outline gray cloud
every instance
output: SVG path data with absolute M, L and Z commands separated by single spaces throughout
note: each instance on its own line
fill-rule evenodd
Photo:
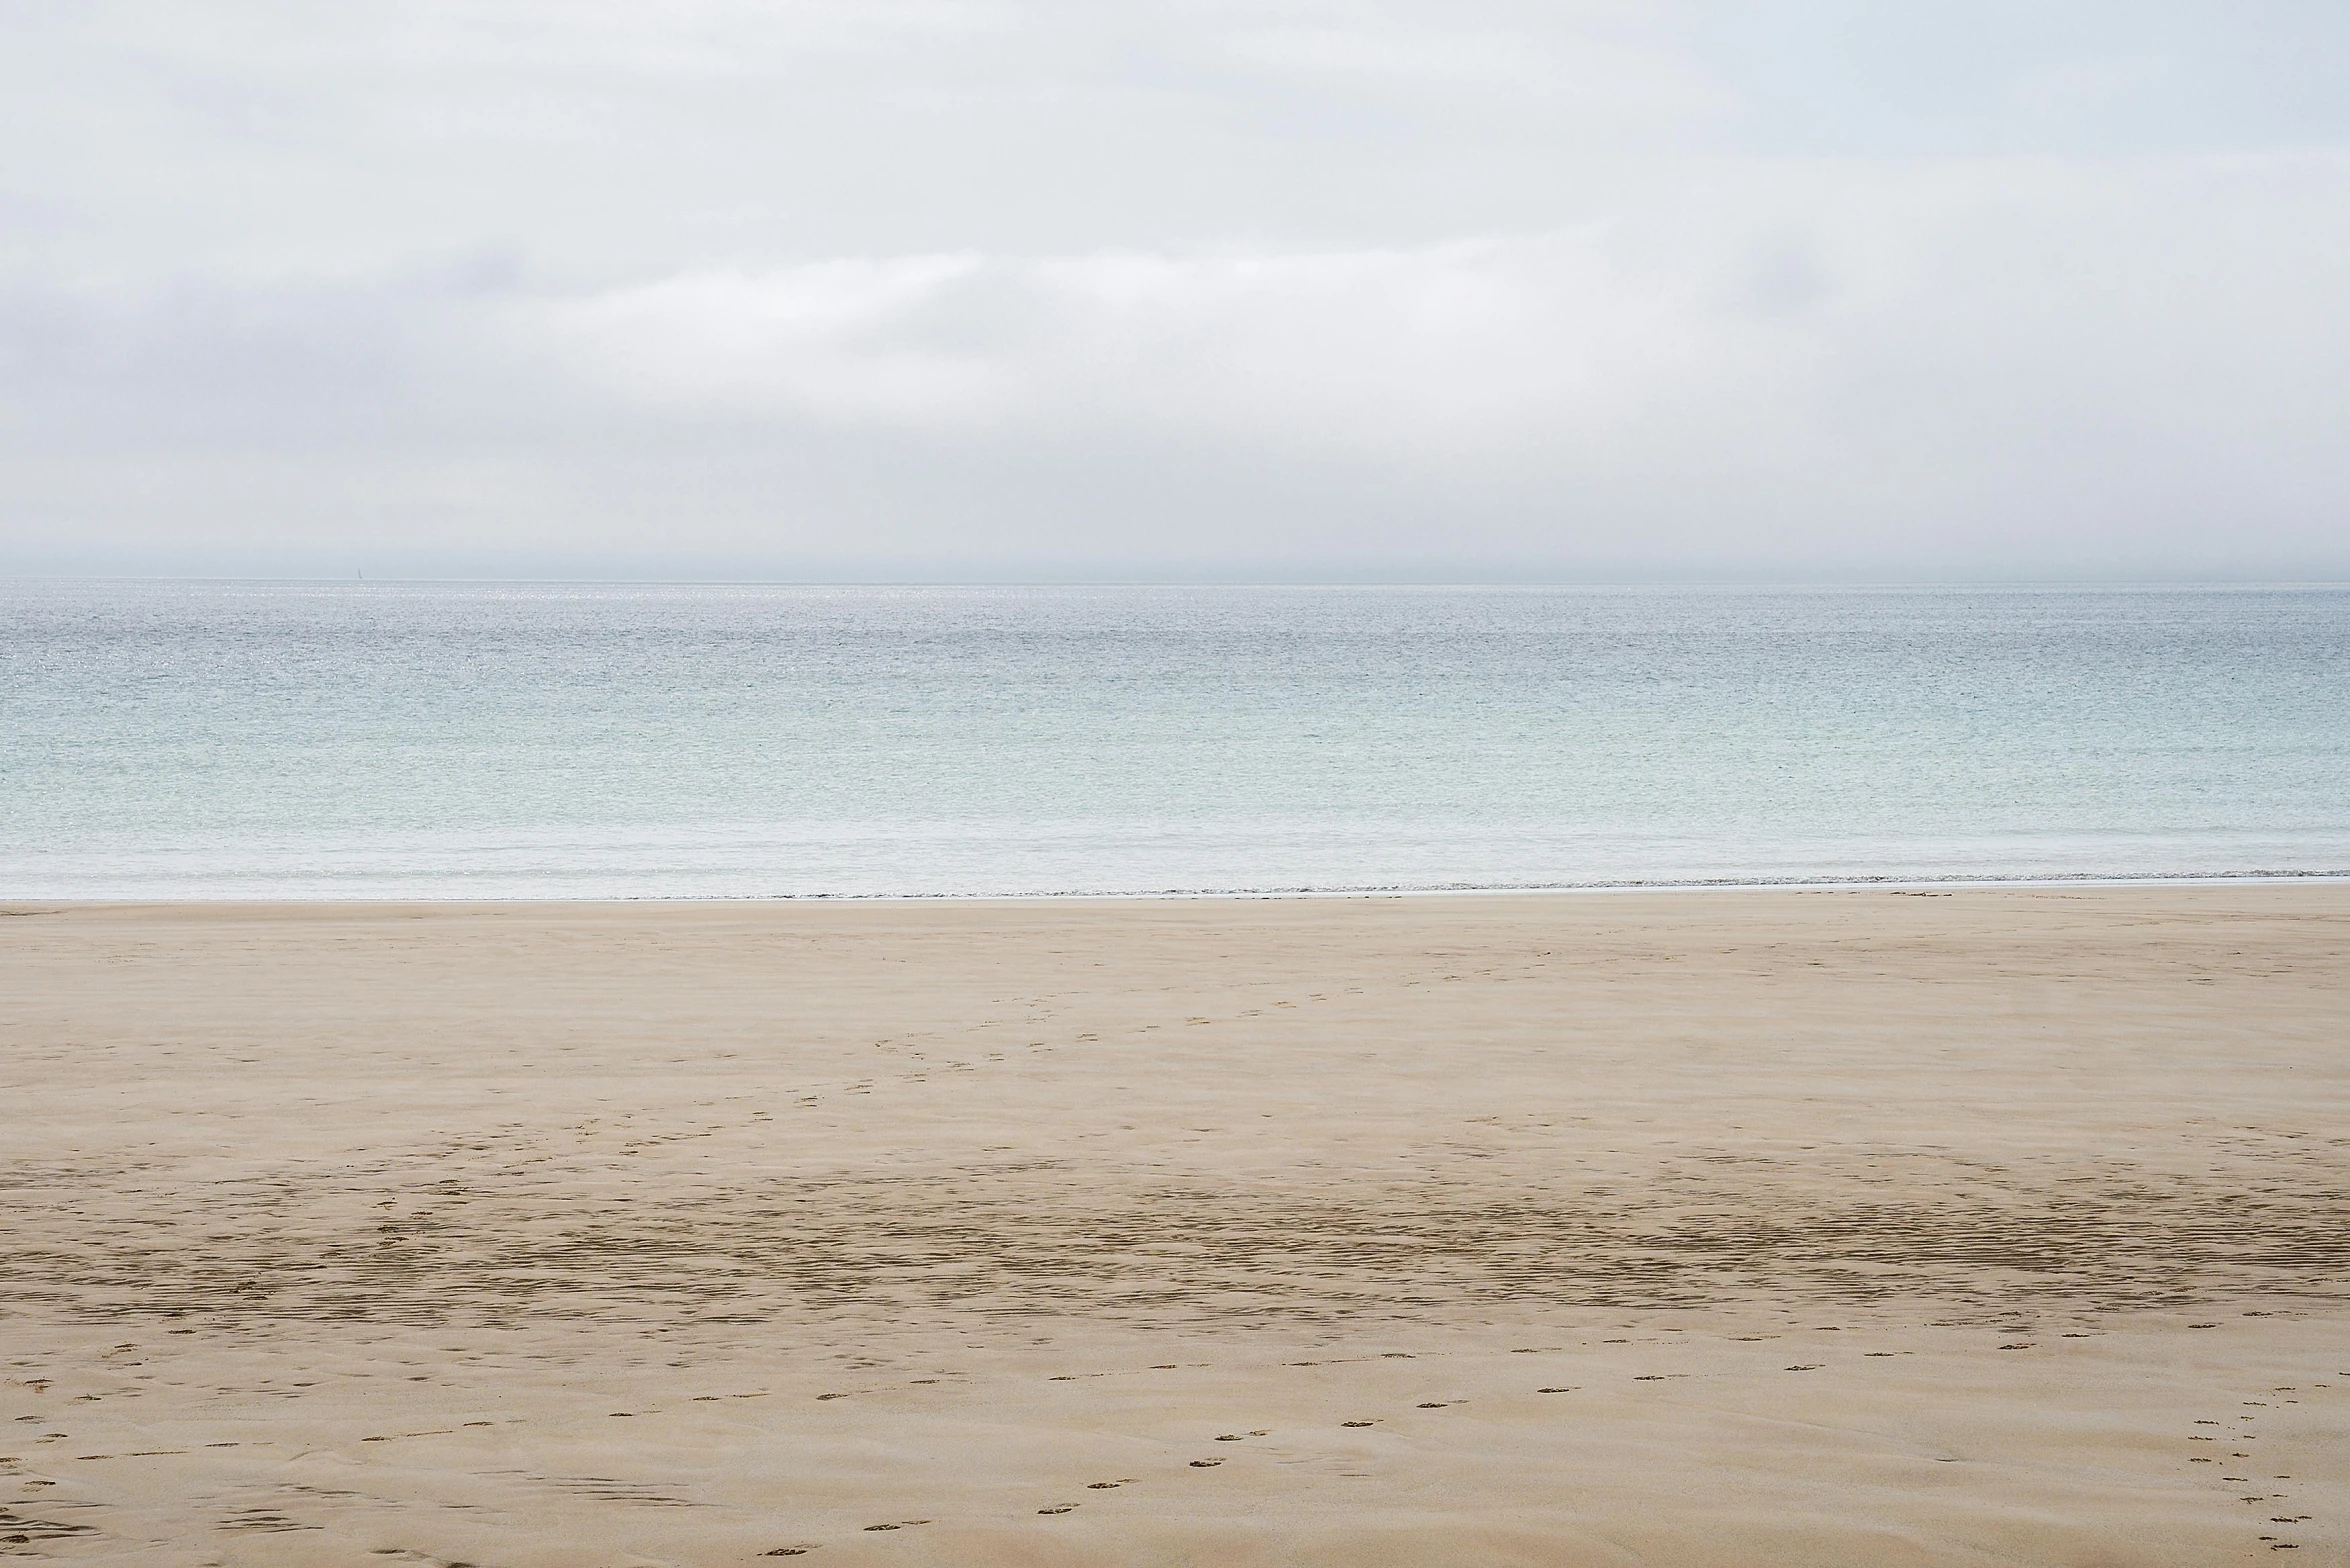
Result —
M 2339 426 L 2350 384 L 2350 138 L 2311 61 L 2345 63 L 2349 30 L 2313 6 L 1973 8 L 1790 6 L 1766 35 L 1734 7 L 1463 4 L 1088 7 L 996 4 L 403 7 L 366 19 L 267 5 L 1 10 L 0 129 L 0 565 L 769 563 L 815 571 L 2118 573 L 2336 573 L 2350 568 Z

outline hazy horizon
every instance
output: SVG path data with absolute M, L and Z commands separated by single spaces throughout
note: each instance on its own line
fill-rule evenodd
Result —
M 330 585 L 468 583 L 856 587 L 1462 588 L 1852 590 L 1944 589 L 1988 591 L 2276 588 L 2317 592 L 2350 589 L 2350 568 L 2338 573 L 2149 571 L 2130 576 L 2085 570 L 1896 572 L 1848 565 L 1748 569 L 1701 564 L 1679 567 L 1637 563 L 1572 566 L 1536 561 L 1349 563 L 1340 561 L 1180 563 L 1086 559 L 932 560 L 917 563 L 612 556 L 326 554 L 209 555 L 152 552 L 19 559 L 0 569 L 0 581 L 234 582 Z

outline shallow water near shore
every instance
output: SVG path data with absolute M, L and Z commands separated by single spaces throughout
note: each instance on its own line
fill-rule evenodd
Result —
M 57 898 L 842 897 L 1531 887 L 1781 880 L 2206 876 L 2350 871 L 2350 592 L 2327 589 L 866 588 L 705 585 L 18 582 L 0 585 L 0 896 Z

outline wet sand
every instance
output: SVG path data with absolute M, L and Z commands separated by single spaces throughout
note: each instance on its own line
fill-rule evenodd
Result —
M 2350 886 L 2310 885 L 1028 904 L 9 908 L 0 919 L 0 1557 L 163 1564 L 719 1565 L 796 1555 L 824 1565 L 2188 1564 L 2350 1561 Z

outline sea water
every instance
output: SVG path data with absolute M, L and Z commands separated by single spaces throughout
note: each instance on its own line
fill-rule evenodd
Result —
M 161 583 L 0 582 L 0 895 L 17 899 L 871 896 L 1500 888 L 1835 880 L 2195 876 L 2350 872 L 2350 592 L 2331 589 L 1912 590 Z

